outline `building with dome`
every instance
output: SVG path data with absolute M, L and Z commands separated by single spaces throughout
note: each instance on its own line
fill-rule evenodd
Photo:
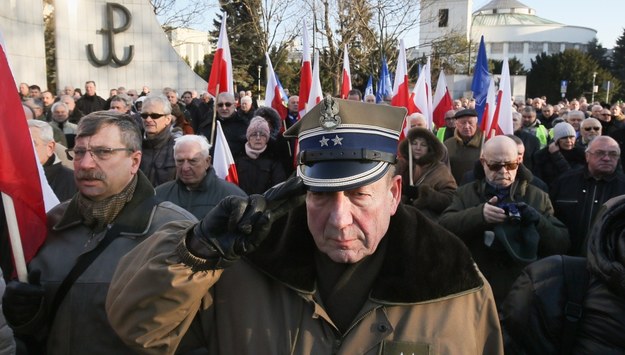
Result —
M 563 24 L 540 17 L 536 14 L 535 10 L 516 0 L 493 0 L 470 14 L 473 4 L 473 0 L 428 0 L 422 2 L 422 23 L 420 27 L 420 35 L 419 46 L 417 50 L 418 56 L 429 55 L 432 42 L 445 36 L 456 35 L 464 36 L 473 42 L 478 42 L 483 34 L 485 41 L 488 59 L 501 60 L 505 58 L 517 58 L 527 69 L 531 69 L 531 60 L 541 53 L 551 54 L 561 52 L 567 49 L 577 49 L 585 51 L 588 43 L 596 37 L 596 30 L 586 27 Z

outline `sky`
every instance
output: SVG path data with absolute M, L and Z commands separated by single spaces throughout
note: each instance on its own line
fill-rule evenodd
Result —
M 623 29 L 625 26 L 625 1 L 620 0 L 518 0 L 522 3 L 534 9 L 537 16 L 567 25 L 572 25 L 592 28 L 598 31 L 596 35 L 599 42 L 603 47 L 609 49 L 614 47 L 617 39 L 623 34 Z M 487 4 L 491 0 L 474 0 L 474 11 Z

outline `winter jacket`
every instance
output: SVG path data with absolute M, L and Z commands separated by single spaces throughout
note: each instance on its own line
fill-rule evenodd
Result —
M 4 316 L 2 312 L 2 301 L 0 297 L 0 355 L 11 355 L 15 354 L 16 348 L 12 330 L 7 324 Z M 5 290 L 5 283 L 3 275 L 2 269 L 0 269 L 0 295 L 3 295 Z
M 47 180 L 54 193 L 61 202 L 71 199 L 78 190 L 75 183 L 73 170 L 63 166 L 60 159 L 54 153 L 43 166 L 44 172 Z
M 600 208 L 607 200 L 625 193 L 625 174 L 617 172 L 600 179 L 596 179 L 590 175 L 586 166 L 569 171 L 560 176 L 551 187 L 550 195 L 555 211 L 555 216 L 568 227 L 571 241 L 571 247 L 568 254 L 572 255 L 585 256 L 587 247 L 586 239 L 596 215 Z
M 186 211 L 168 202 L 164 202 L 149 208 L 144 208 L 143 201 L 154 196 L 154 190 L 143 174 L 139 173 L 139 178 L 133 197 L 125 206 L 112 224 L 121 226 L 121 232 L 92 263 L 75 282 L 60 305 L 53 323 L 47 334 L 47 354 L 134 354 L 131 350 L 119 339 L 110 326 L 103 308 L 110 281 L 116 266 L 120 258 L 167 222 L 182 220 L 196 221 L 195 217 Z M 78 209 L 77 198 L 73 199 L 57 206 L 48 213 L 48 235 L 46 241 L 29 265 L 29 271 L 41 270 L 41 282 L 45 290 L 45 308 L 49 307 L 60 284 L 75 264 L 79 256 L 95 248 L 104 238 L 106 231 L 95 232 L 83 224 Z
M 625 283 L 625 257 L 619 245 L 623 242 L 623 222 L 625 218 L 625 197 L 621 196 L 610 200 L 603 206 L 589 235 L 589 244 L 587 260 L 588 284 L 577 283 L 571 286 L 585 288 L 583 306 L 576 334 L 572 337 L 573 343 L 572 354 L 625 354 L 625 338 L 622 333 L 625 328 Z M 570 299 L 565 287 L 561 257 L 555 256 L 530 264 L 516 281 L 503 307 L 502 325 L 514 344 L 527 354 L 560 354 L 565 307 L 566 302 Z
M 237 173 L 239 181 L 239 187 L 248 194 L 261 194 L 271 187 L 285 180 L 286 176 L 281 162 L 275 158 L 271 151 L 267 149 L 254 160 L 244 152 L 235 158 Z
M 533 168 L 532 172 L 546 183 L 550 187 L 557 177 L 565 172 L 585 165 L 585 155 L 583 150 L 578 147 L 575 147 L 571 150 L 567 151 L 559 150 L 553 153 L 549 152 L 549 146 L 541 149 L 534 154 L 533 161 Z
M 76 101 L 76 108 L 81 111 L 85 115 L 86 115 L 92 112 L 103 110 L 105 110 L 106 100 L 101 97 L 97 95 L 90 96 L 85 94 Z
M 449 161 L 452 174 L 457 184 L 459 184 L 462 180 L 464 173 L 473 169 L 474 162 L 480 159 L 482 140 L 482 132 L 478 129 L 472 138 L 468 142 L 464 142 L 460 136 L 458 130 L 455 130 L 454 137 L 448 139 L 443 143 L 447 148 L 449 156 Z
M 209 354 L 382 354 L 387 353 L 422 354 L 502 354 L 502 344 L 497 315 L 490 288 L 476 268 L 466 248 L 457 238 L 431 222 L 414 208 L 400 204 L 384 238 L 388 238 L 384 260 L 365 304 L 347 331 L 342 335 L 333 323 L 320 300 L 316 280 L 315 253 L 316 247 L 307 227 L 305 206 L 294 209 L 285 223 L 276 222 L 269 236 L 255 252 L 226 269 L 201 271 L 184 264 L 181 260 L 195 259 L 186 248 L 185 237 L 194 224 L 187 222 L 172 223 L 125 257 L 119 266 L 107 299 L 107 313 L 116 332 L 137 352 L 147 354 L 172 354 L 180 342 L 180 352 L 193 348 L 206 347 Z
M 174 154 L 173 149 L 175 139 L 169 128 L 167 128 L 150 139 L 144 139 L 142 145 L 142 156 L 140 168 L 150 181 L 154 187 L 175 179 L 176 171 Z
M 515 262 L 509 254 L 496 242 L 487 247 L 488 235 L 484 231 L 493 231 L 494 225 L 485 222 L 483 214 L 484 205 L 495 195 L 487 193 L 484 169 L 480 166 L 475 171 L 476 180 L 458 188 L 451 204 L 442 214 L 439 223 L 462 239 L 469 248 L 478 266 L 492 286 L 494 295 L 498 304 L 502 302 L 515 279 L 521 272 L 524 265 Z M 569 238 L 566 226 L 554 216 L 554 211 L 548 195 L 528 182 L 531 178 L 531 173 L 526 169 L 520 166 L 515 181 L 511 186 L 509 196 L 501 202 L 514 203 L 523 202 L 531 206 L 541 215 L 539 221 L 536 225 L 536 229 L 540 236 L 538 247 L 538 258 L 566 252 L 569 246 Z

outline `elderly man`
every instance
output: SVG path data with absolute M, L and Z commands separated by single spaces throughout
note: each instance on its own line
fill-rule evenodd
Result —
M 175 163 L 173 151 L 174 139 L 170 128 L 173 118 L 171 114 L 171 104 L 165 97 L 158 95 L 149 95 L 144 99 L 140 116 L 143 120 L 143 124 L 145 131 L 144 139 L 142 144 L 143 156 L 141 161 L 140 168 L 154 187 L 175 179 Z
M 581 134 L 580 130 L 581 128 L 581 124 L 586 118 L 583 112 L 581 111 L 576 110 L 572 110 L 567 113 L 565 117 L 565 121 L 571 125 L 574 129 L 576 133 L 576 139 L 577 137 L 578 139 Z
M 110 105 L 110 109 L 118 112 L 122 114 L 127 114 L 131 115 L 133 100 L 126 94 L 119 94 L 111 98 Z
M 536 110 L 531 106 L 526 106 L 522 112 L 522 118 L 523 130 L 537 137 L 540 143 L 540 149 L 546 147 L 549 139 L 549 131 L 541 123 L 537 118 Z
M 59 101 L 53 104 L 51 109 L 52 117 L 50 124 L 54 127 L 58 128 L 64 135 L 67 143 L 66 146 L 70 148 L 74 147 L 74 142 L 76 134 L 78 127 L 76 124 L 69 122 L 69 108 L 64 103 Z
M 200 220 L 224 198 L 230 195 L 247 196 L 238 186 L 217 177 L 211 165 L 210 146 L 205 136 L 185 135 L 176 139 L 173 149 L 176 167 L 176 180 L 164 183 L 156 188 L 156 195 L 159 200 L 169 201 L 184 208 Z
M 54 193 L 61 202 L 72 198 L 77 191 L 73 171 L 63 165 L 61 160 L 55 153 L 56 143 L 53 136 L 53 130 L 49 123 L 36 120 L 27 120 L 36 155 L 43 168 L 47 180 Z
M 97 111 L 104 110 L 106 106 L 106 100 L 96 94 L 96 85 L 94 81 L 87 81 L 85 84 L 85 93 L 81 98 L 76 101 L 76 106 L 80 111 L 86 115 L 92 112 Z
M 73 158 L 75 179 L 79 192 L 71 200 L 57 206 L 48 213 L 48 234 L 45 242 L 29 265 L 31 283 L 9 282 L 3 301 L 3 309 L 8 321 L 18 336 L 30 336 L 29 340 L 46 339 L 46 353 L 41 350 L 30 353 L 65 354 L 134 354 L 132 350 L 122 343 L 109 324 L 103 308 L 111 277 L 120 257 L 136 246 L 163 224 L 176 220 L 195 219 L 191 214 L 168 202 L 157 203 L 151 184 L 139 170 L 141 155 L 141 136 L 134 122 L 126 116 L 105 112 L 96 112 L 83 118 L 80 123 L 75 147 L 67 152 Z
M 376 103 L 376 98 L 374 94 L 366 94 L 364 98 L 364 102 L 374 104 Z
M 244 96 L 240 98 L 240 106 L 238 109 L 238 116 L 243 119 L 249 124 L 249 123 L 254 116 L 254 110 L 252 104 L 252 97 L 248 96 Z
M 295 95 L 293 95 L 288 98 L 288 102 L 287 106 L 288 110 L 287 116 L 284 118 L 285 120 L 286 127 L 289 128 L 297 122 L 299 118 L 299 96 Z M 303 107 L 305 105 L 302 105 L 302 109 Z
M 620 154 L 620 148 L 615 140 L 606 136 L 598 136 L 589 143 L 585 153 L 586 165 L 568 172 L 559 177 L 552 186 L 550 194 L 555 210 L 555 215 L 568 226 L 571 239 L 571 248 L 568 254 L 580 256 L 586 256 L 586 240 L 595 216 L 603 203 L 611 198 L 625 193 L 625 174 L 617 170 Z
M 481 159 L 481 166 L 475 170 L 476 181 L 459 187 L 451 204 L 442 214 L 439 223 L 465 241 L 476 262 L 492 286 L 496 302 L 500 304 L 508 292 L 513 281 L 520 273 L 523 265 L 545 256 L 564 253 L 568 249 L 569 243 L 568 232 L 565 225 L 553 216 L 553 208 L 547 193 L 532 185 L 524 169 L 518 170 L 519 160 L 516 142 L 505 136 L 496 136 L 485 143 Z
M 114 285 L 107 300 L 107 312 L 114 328 L 127 343 L 140 352 L 166 354 L 205 346 L 210 353 L 237 354 L 265 353 L 272 354 L 337 354 L 421 353 L 436 349 L 441 353 L 501 354 L 502 345 L 497 316 L 489 286 L 477 270 L 467 250 L 458 239 L 426 218 L 414 208 L 400 204 L 402 178 L 394 172 L 398 139 L 406 109 L 326 98 L 285 134 L 299 136 L 301 150 L 299 175 L 261 195 L 226 198 L 198 224 L 183 222 L 171 224 L 127 256 L 116 272 Z
M 436 134 L 437 138 L 442 142 L 454 136 L 455 128 L 455 118 L 454 118 L 456 111 L 454 110 L 450 110 L 445 113 L 444 119 L 445 117 L 445 126 L 437 128 Z
M 59 97 L 59 101 L 65 103 L 69 110 L 69 122 L 76 124 L 77 124 L 84 115 L 76 106 L 76 103 L 74 99 L 71 95 L 63 95 Z
M 246 133 L 249 122 L 244 118 L 238 115 L 235 103 L 234 96 L 228 93 L 219 93 L 217 100 L 217 118 L 220 122 L 226 139 L 233 156 L 236 156 L 244 151 L 245 144 L 247 140 Z
M 472 170 L 475 162 L 479 160 L 482 142 L 482 132 L 477 126 L 477 112 L 473 109 L 465 109 L 459 111 L 454 115 L 456 128 L 455 129 L 454 136 L 444 141 L 444 143 L 447 148 L 449 155 L 449 160 L 452 173 L 458 185 L 462 181 L 463 175 L 468 171 Z
M 602 131 L 602 127 L 600 121 L 592 117 L 589 117 L 581 122 L 580 129 L 580 135 L 577 139 L 575 143 L 576 146 L 581 148 L 586 149 L 592 140 L 597 137 L 601 135 Z

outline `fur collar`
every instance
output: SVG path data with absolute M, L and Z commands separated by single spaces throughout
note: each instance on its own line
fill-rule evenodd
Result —
M 449 232 L 433 223 L 412 207 L 400 204 L 397 213 L 393 216 L 385 238 L 389 238 L 387 250 L 381 270 L 374 283 L 370 297 L 381 302 L 394 303 L 417 303 L 452 295 L 482 286 L 483 282 L 477 272 L 470 254 L 463 242 Z M 316 286 L 316 271 L 314 259 L 315 244 L 307 226 L 305 206 L 303 206 L 290 213 L 289 217 L 275 223 L 269 238 L 265 240 L 257 251 L 248 256 L 248 261 L 275 279 L 299 292 L 314 293 Z

